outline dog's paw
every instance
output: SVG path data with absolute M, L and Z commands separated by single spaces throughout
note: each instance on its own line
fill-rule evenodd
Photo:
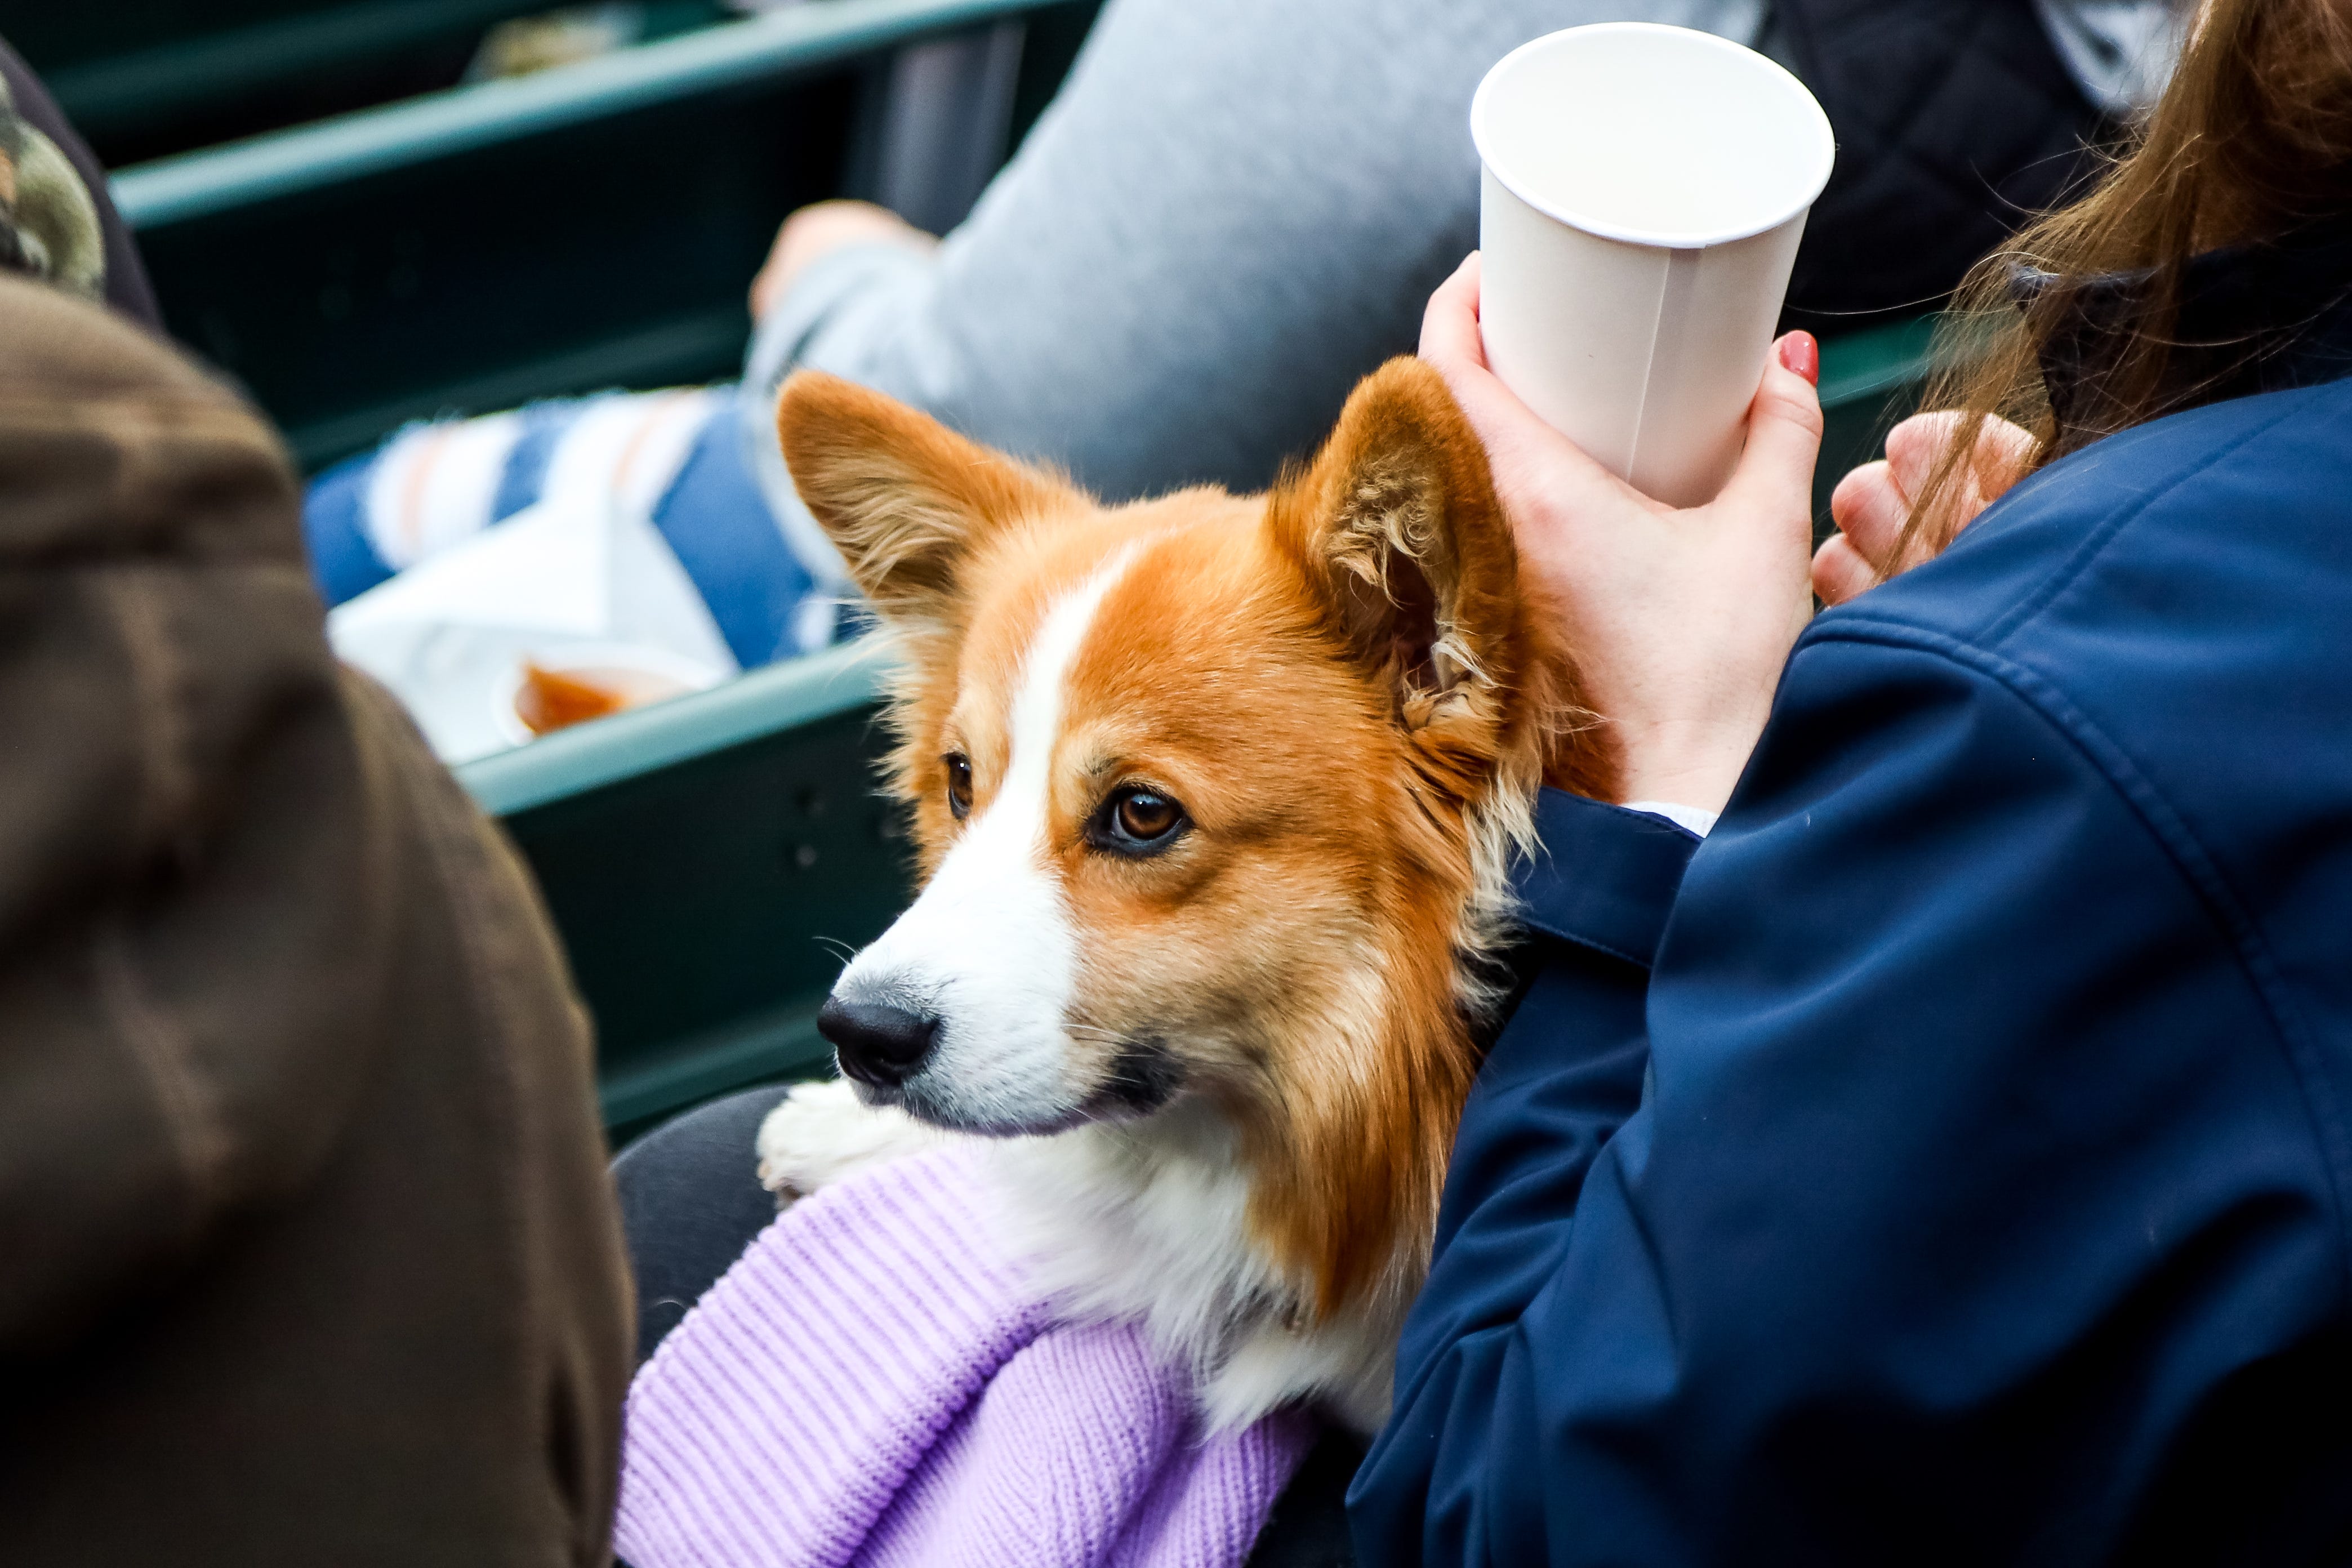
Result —
M 812 1193 L 860 1169 L 931 1148 L 948 1134 L 920 1123 L 896 1109 L 869 1107 L 859 1100 L 847 1080 L 836 1079 L 797 1085 L 763 1121 L 756 1137 L 759 1181 L 783 1202 Z

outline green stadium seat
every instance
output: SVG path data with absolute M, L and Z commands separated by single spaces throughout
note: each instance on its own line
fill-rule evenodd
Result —
M 859 946 L 877 936 L 911 896 L 911 869 L 898 812 L 875 793 L 885 737 L 875 719 L 886 668 L 869 645 L 851 645 L 751 673 L 713 691 L 583 725 L 458 769 L 459 779 L 508 829 L 537 876 L 597 1026 L 601 1101 L 617 1141 L 703 1099 L 746 1084 L 819 1073 L 831 1058 L 813 1022 L 842 960 L 838 945 Z
M 1097 6 L 1089 0 L 825 0 L 528 77 L 467 87 L 121 171 L 112 189 L 145 254 L 173 331 L 242 380 L 312 468 L 373 443 L 410 418 L 509 405 L 537 395 L 710 379 L 732 372 L 750 328 L 743 294 L 784 213 L 808 201 L 870 190 L 884 68 L 899 46 L 1028 18 L 1014 106 L 1015 131 L 1052 94 Z
M 41 72 L 67 113 L 110 165 L 335 113 L 457 82 L 484 32 L 499 22 L 549 8 L 550 0 L 212 0 L 199 6 L 182 0 L 121 0 L 77 4 L 51 0 L 0 0 L 0 33 Z M 683 0 L 694 14 L 664 16 L 670 30 L 726 15 L 717 0 Z M 673 12 L 681 0 L 659 0 Z

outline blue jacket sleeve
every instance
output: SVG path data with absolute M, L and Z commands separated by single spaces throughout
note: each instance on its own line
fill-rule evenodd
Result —
M 1465 1110 L 1430 1280 L 1402 1340 L 1395 1409 L 1349 1494 L 1360 1557 L 1368 1564 L 2110 1560 L 2166 1515 L 2180 1458 L 2237 1418 L 2265 1454 L 2284 1441 L 2228 1397 L 2253 1362 L 2305 1345 L 2340 1309 L 2345 1268 L 2326 1168 L 2294 1065 L 2230 941 L 2156 834 L 2062 715 L 2050 716 L 1988 666 L 1932 649 L 1827 639 L 1802 647 L 1731 811 L 1677 879 L 1641 855 L 1642 818 L 1589 805 L 1543 815 L 1552 869 L 1528 889 L 1540 965 Z M 1650 969 L 1640 933 L 1663 928 Z

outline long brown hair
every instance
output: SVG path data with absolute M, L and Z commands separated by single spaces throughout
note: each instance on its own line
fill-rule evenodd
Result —
M 1955 439 L 1916 500 L 1904 544 L 1918 534 L 1938 548 L 1951 532 L 1945 516 L 1988 417 L 2005 417 L 2035 437 L 2027 472 L 2094 440 L 2195 402 L 2199 385 L 2174 373 L 2183 267 L 2192 256 L 2216 247 L 2272 239 L 2314 221 L 2352 213 L 2352 0 L 2206 0 L 2168 87 L 2084 198 L 2033 222 L 1969 273 L 1943 331 L 1941 364 L 1924 405 L 1962 411 Z M 2094 319 L 2096 388 L 2060 427 L 2041 370 L 2042 352 L 2061 331 L 2084 332 L 2079 290 L 2091 279 L 2134 274 L 2124 306 Z

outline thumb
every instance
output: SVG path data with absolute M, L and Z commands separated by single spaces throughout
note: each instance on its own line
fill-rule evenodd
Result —
M 1425 313 L 1418 356 L 1437 370 L 1486 452 L 1497 487 L 1509 493 L 1517 481 L 1532 483 L 1559 480 L 1619 486 L 1622 483 L 1569 439 L 1543 423 L 1487 366 L 1480 323 L 1481 255 L 1473 250 L 1459 268 L 1431 296 Z
M 1792 507 L 1810 518 L 1812 479 L 1823 430 L 1823 417 L 1812 380 L 1790 367 L 1790 360 L 1809 368 L 1819 366 L 1818 347 L 1809 333 L 1794 331 L 1775 344 L 1749 412 L 1748 439 L 1739 463 L 1722 497 L 1742 507 Z

